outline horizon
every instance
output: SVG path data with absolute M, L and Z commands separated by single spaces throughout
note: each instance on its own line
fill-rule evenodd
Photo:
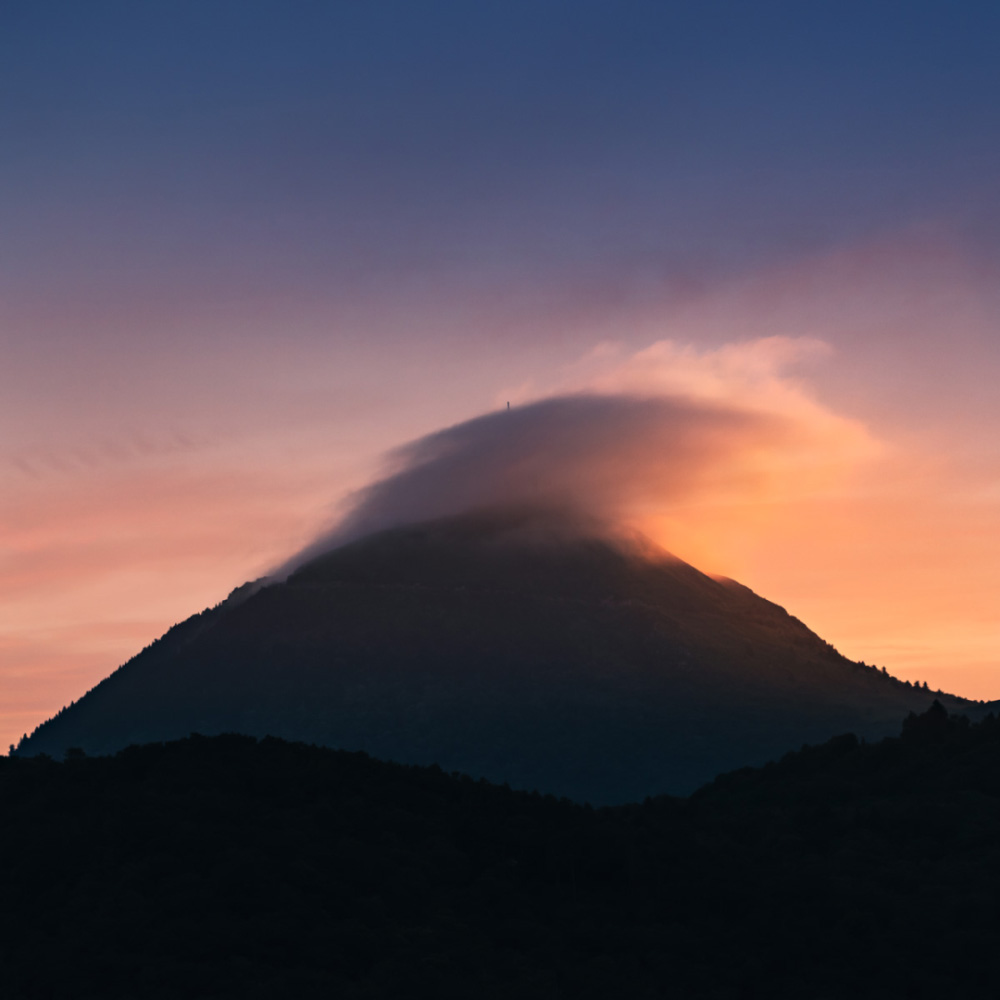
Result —
M 411 500 L 383 484 L 422 483 L 420 469 L 458 469 L 447 504 L 492 482 L 523 496 L 530 483 L 577 497 L 706 573 L 728 576 L 780 605 L 847 656 L 970 699 L 1000 699 L 1000 454 L 995 384 L 1000 373 L 1000 170 L 998 11 L 989 6 L 839 4 L 836 10 L 723 2 L 678 10 L 645 0 L 411 5 L 395 0 L 359 5 L 179 3 L 138 7 L 102 0 L 94 4 L 8 5 L 0 16 L 0 119 L 5 137 L 0 272 L 0 526 L 0 743 L 7 745 L 81 695 L 167 629 L 344 526 L 374 496 L 396 518 Z M 515 454 L 493 432 L 508 417 L 533 447 Z M 428 489 L 408 513 L 447 502 Z M 565 399 L 598 400 L 568 415 Z

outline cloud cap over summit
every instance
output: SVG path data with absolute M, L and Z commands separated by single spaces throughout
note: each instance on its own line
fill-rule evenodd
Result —
M 339 545 L 382 529 L 486 508 L 533 507 L 560 510 L 589 521 L 617 527 L 642 511 L 710 492 L 747 491 L 774 474 L 776 460 L 807 445 L 808 431 L 786 415 L 682 396 L 579 393 L 559 396 L 480 416 L 413 441 L 389 454 L 387 474 L 349 498 L 349 509 L 338 524 L 283 567 L 284 573 Z

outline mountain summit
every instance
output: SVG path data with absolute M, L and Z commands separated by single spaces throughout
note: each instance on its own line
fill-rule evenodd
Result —
M 197 733 L 243 732 L 366 751 L 376 757 L 440 767 L 596 803 L 620 803 L 663 792 L 685 794 L 723 771 L 772 759 L 793 748 L 849 730 L 871 739 L 896 731 L 903 716 L 926 710 L 934 696 L 844 657 L 783 609 L 733 581 L 715 579 L 639 540 L 608 538 L 591 526 L 569 523 L 540 511 L 506 510 L 455 517 L 379 532 L 315 558 L 283 581 L 246 584 L 221 604 L 181 623 L 23 741 L 17 752 L 61 755 L 72 746 L 91 754 Z M 951 711 L 965 706 L 961 699 L 945 699 Z

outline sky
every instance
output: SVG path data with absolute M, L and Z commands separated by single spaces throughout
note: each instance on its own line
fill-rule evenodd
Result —
M 615 515 L 705 571 L 732 576 L 785 607 L 848 656 L 971 698 L 1000 699 L 1000 187 L 1000 7 L 985 3 L 671 3 L 636 0 L 434 0 L 61 2 L 0 2 L 0 746 L 15 741 L 173 625 L 328 534 L 366 486 L 434 442 L 464 440 L 510 402 L 540 464 L 566 441 L 540 432 L 536 418 L 588 401 L 574 425 L 574 471 L 562 486 L 614 498 Z

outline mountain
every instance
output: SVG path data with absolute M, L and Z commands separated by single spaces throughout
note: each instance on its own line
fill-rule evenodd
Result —
M 378 758 L 440 767 L 595 803 L 621 803 L 660 793 L 686 794 L 723 771 L 767 761 L 794 747 L 850 730 L 869 740 L 890 734 L 910 711 L 926 711 L 934 696 L 863 664 L 849 661 L 781 608 L 733 581 L 714 579 L 666 553 L 523 510 L 481 513 L 377 532 L 312 560 L 283 581 L 247 584 L 221 604 L 178 625 L 22 742 L 17 753 L 61 755 L 72 746 L 97 755 L 132 744 L 226 731 L 273 736 L 370 753 Z M 971 703 L 938 695 L 950 711 L 969 711 Z

